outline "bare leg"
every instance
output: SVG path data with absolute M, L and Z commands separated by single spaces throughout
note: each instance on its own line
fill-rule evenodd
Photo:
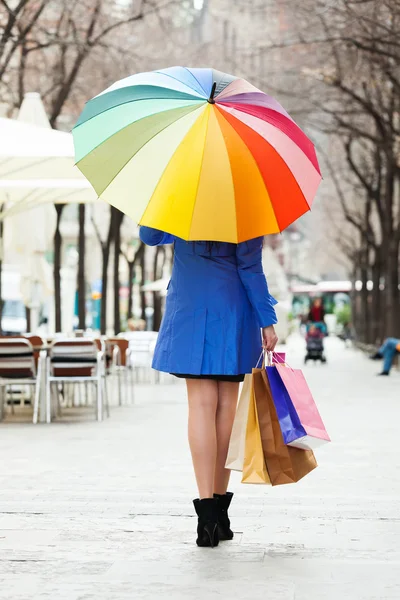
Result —
M 214 492 L 218 494 L 225 494 L 229 483 L 231 471 L 225 467 L 230 438 L 237 405 L 239 384 L 232 382 L 224 382 L 218 381 L 218 403 L 216 419 L 217 443 L 217 454 L 214 484 Z
M 216 415 L 218 400 L 218 382 L 212 380 L 186 379 L 189 404 L 189 419 L 188 428 L 189 442 L 192 458 L 200 499 L 213 497 L 214 488 L 213 490 L 217 448 L 216 423 Z

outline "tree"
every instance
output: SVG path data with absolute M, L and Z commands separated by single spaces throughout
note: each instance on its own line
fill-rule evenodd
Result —
M 61 296 L 61 262 L 62 238 L 60 228 L 61 221 L 63 210 L 65 206 L 64 204 L 56 204 L 55 207 L 57 215 L 56 226 L 54 237 L 54 284 L 55 306 L 55 328 L 56 332 L 61 332 L 62 330 Z
M 398 155 L 400 100 L 399 94 L 400 80 L 397 65 L 400 59 L 400 47 L 398 43 L 398 28 L 400 21 L 400 5 L 396 1 L 357 3 L 342 0 L 333 10 L 338 29 L 332 32 L 328 14 L 321 15 L 324 31 L 331 33 L 328 42 L 333 53 L 330 68 L 322 71 L 322 82 L 330 94 L 330 103 L 324 110 L 330 117 L 334 127 L 334 135 L 340 139 L 343 153 L 354 188 L 357 192 L 357 204 L 352 206 L 341 196 L 342 206 L 345 217 L 359 234 L 359 250 L 356 257 L 362 284 L 361 296 L 364 319 L 363 338 L 369 342 L 386 336 L 400 334 L 399 303 L 399 287 L 400 211 L 399 200 L 400 166 Z M 372 279 L 375 291 L 370 302 L 367 286 Z M 382 283 L 382 294 L 378 293 Z
M 360 310 L 359 333 L 363 341 L 374 342 L 388 335 L 400 335 L 399 255 L 400 247 L 400 163 L 399 159 L 400 119 L 400 77 L 397 65 L 400 61 L 400 46 L 398 42 L 400 7 L 398 0 L 370 0 L 363 2 L 343 0 L 328 4 L 320 0 L 309 0 L 296 7 L 292 32 L 297 34 L 277 45 L 284 56 L 291 54 L 292 62 L 301 59 L 302 91 L 292 86 L 292 94 L 298 103 L 306 107 L 308 124 L 324 134 L 323 145 L 329 158 L 327 164 L 331 179 L 335 179 L 336 200 L 341 208 L 343 220 L 350 226 L 356 244 L 349 256 L 353 265 L 351 274 L 361 282 L 358 305 Z
M 163 268 L 165 264 L 166 260 L 166 248 L 163 246 L 157 246 L 155 251 L 153 265 L 153 278 L 155 282 L 162 277 L 163 272 Z M 162 314 L 162 301 L 161 296 L 159 292 L 153 292 L 153 306 L 154 310 L 153 319 L 153 330 L 158 332 L 161 324 Z
M 145 251 L 145 244 L 141 241 L 133 257 L 129 257 L 127 251 L 121 251 L 127 263 L 128 267 L 128 271 L 129 293 L 128 298 L 127 319 L 131 318 L 133 315 L 133 282 L 137 265 L 141 262 L 143 255 Z
M 110 216 L 108 232 L 105 240 L 103 240 L 98 226 L 93 215 L 91 220 L 98 240 L 100 245 L 102 258 L 102 274 L 101 307 L 100 324 L 101 334 L 105 335 L 107 331 L 107 302 L 108 280 L 108 269 L 111 247 L 113 239 L 114 227 L 114 214 L 110 209 Z
M 27 41 L 31 35 L 34 28 L 37 24 L 49 0 L 43 0 L 40 2 L 32 2 L 32 0 L 21 0 L 15 4 L 15 3 L 4 0 L 0 0 L 0 7 L 2 7 L 0 14 L 0 83 L 4 78 L 4 76 L 12 65 L 13 60 L 18 51 L 25 45 L 24 56 L 29 51 L 27 47 Z M 36 49 L 37 44 L 33 43 L 31 49 Z
M 85 241 L 85 229 L 86 213 L 84 204 L 79 204 L 79 220 L 78 255 L 78 286 L 77 284 L 78 292 L 78 309 L 79 329 L 86 330 L 86 289 L 85 266 L 85 250 L 86 246 Z
M 19 107 L 26 89 L 35 88 L 43 97 L 53 127 L 57 127 L 60 115 L 67 113 L 74 120 L 82 105 L 93 92 L 93 84 L 99 91 L 116 78 L 117 65 L 124 63 L 127 52 L 132 57 L 132 48 L 129 44 L 132 39 L 133 27 L 178 1 L 134 0 L 124 7 L 102 0 L 20 0 L 16 6 L 9 0 L 0 0 L 0 6 L 4 7 L 4 15 L 0 20 L 0 99 L 15 107 Z
M 4 253 L 3 246 L 4 242 L 3 240 L 4 224 L 2 218 L 0 221 L 0 335 L 4 334 L 3 333 L 2 325 L 3 305 L 3 300 L 2 291 L 3 287 L 2 283 L 3 263 L 3 251 Z M 0 204 L 0 214 L 3 210 L 4 204 Z
M 121 252 L 121 227 L 124 217 L 123 213 L 115 207 L 111 207 L 111 211 L 113 216 L 113 230 L 114 252 L 114 267 L 113 271 L 114 289 L 114 333 L 117 335 L 121 330 L 120 301 L 120 290 L 119 267 L 119 263 Z
M 146 293 L 142 289 L 146 282 L 146 269 L 145 271 L 146 262 L 145 249 L 140 258 L 140 269 L 141 275 L 140 284 L 141 312 L 141 319 L 147 322 L 146 307 L 147 309 L 146 302 Z

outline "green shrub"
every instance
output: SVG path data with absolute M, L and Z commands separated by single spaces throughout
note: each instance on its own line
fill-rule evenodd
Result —
M 340 324 L 344 325 L 351 322 L 351 306 L 349 305 L 345 305 L 336 311 L 337 322 Z

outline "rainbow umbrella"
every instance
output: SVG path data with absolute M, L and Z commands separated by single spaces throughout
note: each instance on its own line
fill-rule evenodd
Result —
M 313 144 L 278 102 L 246 81 L 212 69 L 173 67 L 164 70 L 133 75 L 117 82 L 87 103 L 73 131 L 77 165 L 93 186 L 99 197 L 119 209 L 138 223 L 159 229 L 187 240 L 226 241 L 236 243 L 263 235 L 280 232 L 310 208 L 321 179 L 320 170 Z

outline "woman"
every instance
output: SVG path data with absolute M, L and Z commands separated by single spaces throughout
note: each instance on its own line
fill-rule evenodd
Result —
M 313 323 L 324 323 L 325 313 L 323 305 L 321 298 L 315 298 L 312 303 L 311 306 L 309 313 L 308 319 Z
M 228 510 L 233 494 L 227 491 L 231 471 L 224 467 L 237 403 L 239 384 L 256 364 L 262 352 L 261 327 L 265 350 L 273 351 L 278 340 L 273 326 L 277 321 L 274 306 L 276 302 L 269 293 L 262 267 L 262 237 L 238 244 L 202 242 L 187 242 L 152 228 L 140 227 L 140 239 L 150 246 L 173 243 L 175 247 L 173 272 L 168 288 L 165 312 L 158 338 L 153 361 L 154 368 L 186 379 L 189 407 L 189 442 L 199 494 L 194 504 L 198 517 L 197 546 L 216 546 L 220 540 L 232 539 Z

